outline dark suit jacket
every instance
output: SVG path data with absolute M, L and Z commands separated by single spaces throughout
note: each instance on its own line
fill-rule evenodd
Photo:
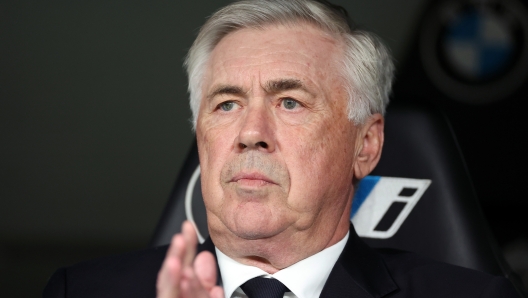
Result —
M 519 297 L 510 282 L 504 278 L 427 259 L 414 254 L 395 250 L 375 250 L 370 248 L 358 237 L 352 227 L 350 236 L 345 248 L 331 272 L 320 297 L 385 298 L 432 298 L 509 297 Z M 155 287 L 157 275 L 167 250 L 167 246 L 124 255 L 99 259 L 60 269 L 53 275 L 44 291 L 44 298 L 56 298 L 61 297 L 76 298 L 135 297 L 140 298 L 155 297 L 156 293 Z M 209 240 L 199 247 L 199 251 L 208 250 L 214 253 L 214 244 Z

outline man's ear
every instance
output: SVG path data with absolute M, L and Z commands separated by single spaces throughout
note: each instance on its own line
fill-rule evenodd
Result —
M 368 175 L 375 167 L 379 161 L 381 154 L 384 141 L 384 119 L 382 115 L 377 113 L 370 116 L 367 120 L 359 129 L 356 141 L 356 150 L 357 154 L 354 166 L 354 178 L 359 180 Z

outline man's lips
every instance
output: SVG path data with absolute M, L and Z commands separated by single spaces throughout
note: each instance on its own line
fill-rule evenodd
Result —
M 277 183 L 265 175 L 260 173 L 239 173 L 235 175 L 234 175 L 230 182 L 235 182 L 243 185 L 252 186 L 263 186 L 267 184 L 277 184 Z

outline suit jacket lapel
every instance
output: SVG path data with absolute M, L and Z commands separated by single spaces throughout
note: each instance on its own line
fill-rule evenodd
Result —
M 341 255 L 332 270 L 320 296 L 321 298 L 340 297 L 369 298 L 377 298 L 382 297 L 398 289 L 396 284 L 389 273 L 384 262 L 379 254 L 366 245 L 357 235 L 351 224 L 349 239 Z

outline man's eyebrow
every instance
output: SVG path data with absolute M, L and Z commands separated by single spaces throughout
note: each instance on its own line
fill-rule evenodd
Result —
M 218 95 L 224 95 L 222 94 L 233 95 L 243 95 L 244 93 L 242 89 L 242 88 L 236 86 L 230 85 L 221 85 L 217 87 L 206 97 L 209 99 L 211 99 Z
M 280 79 L 276 80 L 272 80 L 265 83 L 264 89 L 269 93 L 276 93 L 289 90 L 300 89 L 308 93 L 310 93 L 301 81 L 297 79 Z M 211 99 L 218 95 L 232 95 L 243 96 L 245 93 L 242 88 L 237 86 L 231 85 L 220 85 L 213 89 L 207 96 L 208 99 Z
M 273 80 L 266 82 L 265 87 L 264 85 L 265 90 L 269 93 L 276 93 L 278 92 L 299 89 L 303 90 L 309 93 L 302 82 L 300 80 L 296 79 L 280 79 L 278 80 Z

